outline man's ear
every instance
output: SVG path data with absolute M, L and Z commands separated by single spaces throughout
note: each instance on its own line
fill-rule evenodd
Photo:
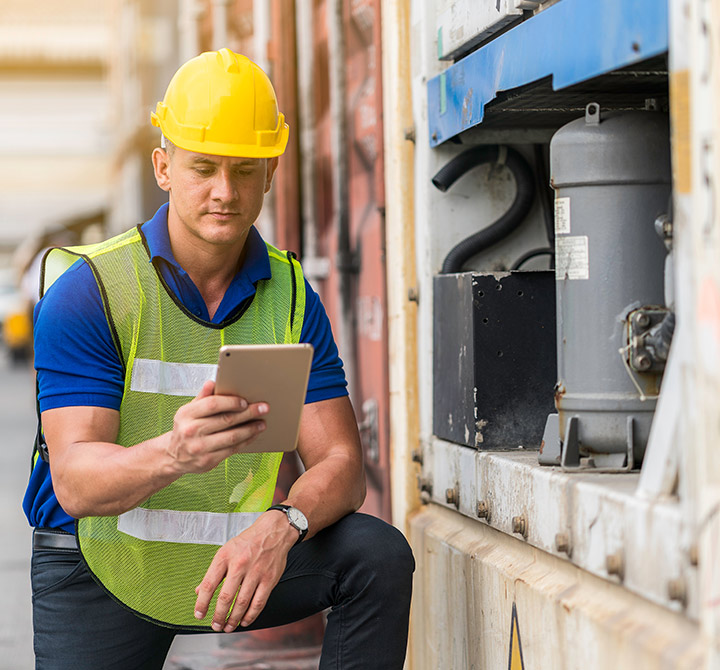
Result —
M 266 180 L 264 193 L 268 193 L 271 187 L 274 174 L 278 166 L 279 162 L 279 157 L 268 158 L 266 165 Z
M 170 192 L 170 181 L 169 174 L 170 158 L 166 150 L 158 147 L 153 150 L 152 155 L 152 160 L 156 182 L 161 189 L 167 192 Z

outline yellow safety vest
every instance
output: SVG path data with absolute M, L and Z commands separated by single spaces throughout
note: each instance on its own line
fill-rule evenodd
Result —
M 150 261 L 148 250 L 138 227 L 97 245 L 52 250 L 47 256 L 43 272 L 43 287 L 47 287 L 80 256 L 91 266 L 101 294 L 108 324 L 125 371 L 125 387 L 120 409 L 119 443 L 127 448 L 171 430 L 175 412 L 197 394 L 205 381 L 214 377 L 219 347 L 225 344 L 299 343 L 305 307 L 304 281 L 299 263 L 290 256 L 267 244 L 272 277 L 258 282 L 256 293 L 236 316 L 219 325 L 202 321 L 186 310 L 173 295 Z M 167 626 L 196 630 L 210 627 L 194 619 L 195 587 L 199 584 L 219 546 L 241 532 L 272 504 L 281 453 L 234 455 L 206 474 L 187 474 L 120 517 L 89 517 L 78 520 L 77 534 L 80 551 L 90 571 L 113 598 L 148 620 Z

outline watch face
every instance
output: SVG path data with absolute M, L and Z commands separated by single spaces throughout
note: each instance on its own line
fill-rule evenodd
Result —
M 299 510 L 291 506 L 287 511 L 287 515 L 290 523 L 301 531 L 307 530 L 308 526 L 308 522 L 304 514 Z

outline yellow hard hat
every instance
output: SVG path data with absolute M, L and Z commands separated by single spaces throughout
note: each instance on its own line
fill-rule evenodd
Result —
M 150 114 L 152 124 L 160 128 L 165 137 L 178 147 L 190 151 L 215 155 L 258 158 L 267 158 L 282 155 L 288 142 L 289 128 L 278 108 L 275 92 L 267 75 L 254 63 L 244 56 L 225 48 L 215 52 L 206 52 L 190 60 L 180 67 L 170 82 L 162 102 L 157 103 L 156 112 Z

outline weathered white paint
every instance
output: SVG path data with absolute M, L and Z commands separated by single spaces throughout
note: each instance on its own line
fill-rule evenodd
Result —
M 580 668 L 611 668 L 615 670 L 696 669 L 703 664 L 707 651 L 698 626 L 684 617 L 650 603 L 619 586 L 600 579 L 526 543 L 431 504 L 411 519 L 411 536 L 417 564 L 411 641 L 415 670 L 459 669 L 466 670 L 495 670 L 508 667 L 508 658 L 512 604 L 516 602 L 525 668 L 568 670 Z
M 386 252 L 389 370 L 392 519 L 398 527 L 405 531 L 409 513 L 417 507 L 419 500 L 416 478 L 417 467 L 411 462 L 411 452 L 418 447 L 416 303 L 408 298 L 417 288 L 415 262 L 415 246 L 413 172 L 414 143 L 406 135 L 412 136 L 412 119 L 407 103 L 410 98 L 410 0 L 388 0 L 381 4 L 383 81 L 394 82 L 383 90 L 384 159 L 386 192 L 394 196 L 386 199 Z
M 516 20 L 522 16 L 523 9 L 516 0 L 497 0 L 479 3 L 475 0 L 442 0 L 438 5 L 437 29 L 438 57 L 444 59 L 453 59 L 469 51 L 482 41 L 487 39 L 510 22 Z
M 564 472 L 559 468 L 538 467 L 536 452 L 521 450 L 514 452 L 480 452 L 434 438 L 430 447 L 425 449 L 423 475 L 432 481 L 434 502 L 453 510 L 455 506 L 446 502 L 446 490 L 458 486 L 460 514 L 476 520 L 477 501 L 485 501 L 489 511 L 489 519 L 483 522 L 504 533 L 519 538 L 513 531 L 513 517 L 524 516 L 527 523 L 526 542 L 572 563 L 599 577 L 607 579 L 670 609 L 683 610 L 692 618 L 697 618 L 697 597 L 691 593 L 685 607 L 668 597 L 669 581 L 682 577 L 690 582 L 696 579 L 696 570 L 690 563 L 690 548 L 686 539 L 690 533 L 691 523 L 683 520 L 682 507 L 676 499 L 650 500 L 635 495 L 639 475 L 576 474 Z M 607 572 L 607 556 L 620 552 L 625 573 L 622 580 Z M 570 542 L 570 557 L 557 549 L 557 534 L 565 534 Z

